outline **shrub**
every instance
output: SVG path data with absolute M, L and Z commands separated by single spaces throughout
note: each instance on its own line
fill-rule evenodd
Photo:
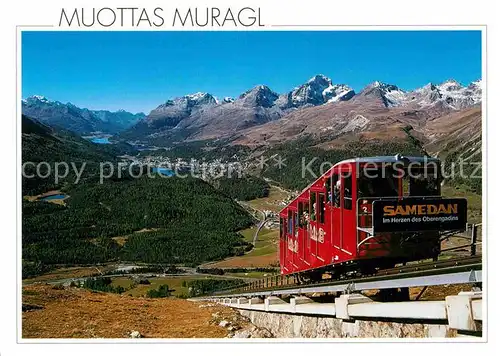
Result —
M 170 296 L 170 291 L 168 285 L 164 284 L 166 285 L 160 285 L 158 289 L 159 290 L 152 289 L 147 291 L 146 296 L 149 298 L 162 298 Z

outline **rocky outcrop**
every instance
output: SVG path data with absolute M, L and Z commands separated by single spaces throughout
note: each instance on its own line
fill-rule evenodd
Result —
M 344 101 L 352 98 L 355 93 L 353 89 L 344 84 L 333 84 L 331 79 L 323 75 L 319 74 L 311 78 L 304 84 L 285 94 L 282 94 L 276 102 L 279 107 L 283 109 L 296 108 L 306 106 L 315 106 L 324 104 L 328 102 Z
M 406 93 L 393 84 L 389 84 L 376 81 L 363 89 L 360 93 L 356 95 L 353 99 L 356 102 L 372 104 L 372 105 L 384 107 L 395 107 L 402 106 L 404 102 L 406 97 Z
M 252 326 L 252 327 L 241 330 L 234 333 L 233 338 L 271 338 L 275 337 L 273 335 L 268 329 L 264 328 L 260 328 L 256 326 Z

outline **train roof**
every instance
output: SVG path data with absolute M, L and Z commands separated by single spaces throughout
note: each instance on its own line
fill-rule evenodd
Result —
M 399 154 L 394 156 L 379 156 L 367 157 L 355 158 L 341 161 L 335 164 L 334 166 L 347 163 L 394 163 L 402 161 L 423 163 L 424 162 L 440 162 L 439 158 L 437 158 L 426 156 L 404 156 Z

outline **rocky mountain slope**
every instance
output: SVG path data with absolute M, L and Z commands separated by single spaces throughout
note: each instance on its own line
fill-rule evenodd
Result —
M 476 192 L 482 192 L 482 180 L 477 178 L 481 176 L 482 156 L 482 112 L 480 107 L 474 107 L 454 112 L 428 121 L 422 130 L 425 144 L 424 147 L 427 152 L 441 158 L 445 163 L 446 172 L 451 177 L 447 180 L 452 180 L 459 184 L 464 184 Z M 451 170 L 455 172 L 455 176 L 451 176 Z M 460 169 L 464 173 L 460 175 Z
M 109 133 L 116 133 L 130 127 L 145 116 L 143 113 L 134 114 L 123 110 L 113 112 L 105 110 L 91 110 L 84 108 L 80 108 L 70 103 L 65 103 L 50 100 L 42 96 L 36 95 L 27 98 L 22 101 L 22 111 L 24 115 L 28 116 L 48 125 L 65 129 L 81 134 L 99 131 Z

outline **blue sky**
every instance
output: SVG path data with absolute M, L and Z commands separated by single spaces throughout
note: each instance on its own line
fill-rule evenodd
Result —
M 73 103 L 78 106 L 94 109 L 141 111 L 147 113 L 167 99 L 199 91 L 208 92 L 218 97 L 231 96 L 235 97 L 255 85 L 265 84 L 279 93 L 288 91 L 303 83 L 315 74 L 325 74 L 335 82 L 348 84 L 357 91 L 375 80 L 391 83 L 407 90 L 422 86 L 429 82 L 439 83 L 452 77 L 465 85 L 481 77 L 481 33 L 477 31 L 404 31 L 256 32 L 110 32 L 50 32 L 22 32 L 22 96 L 43 95 L 50 99 Z

